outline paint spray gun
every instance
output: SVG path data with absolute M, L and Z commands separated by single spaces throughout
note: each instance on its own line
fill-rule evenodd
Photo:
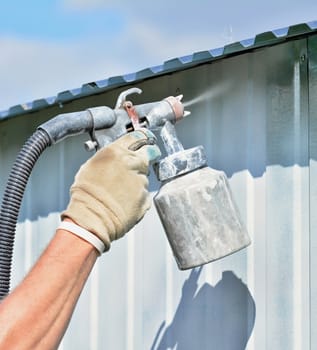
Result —
M 184 110 L 181 96 L 175 97 L 171 96 L 157 102 L 135 105 L 126 98 L 130 95 L 143 92 L 137 88 L 132 88 L 120 93 L 114 109 L 105 106 L 92 108 L 79 112 L 61 114 L 40 125 L 36 131 L 26 142 L 20 151 L 12 168 L 5 190 L 0 213 L 0 252 L 5 252 L 0 254 L 0 299 L 8 293 L 10 278 L 15 229 L 22 199 L 28 179 L 37 159 L 46 148 L 70 136 L 85 133 L 90 134 L 90 140 L 84 143 L 87 150 L 92 151 L 106 146 L 119 137 L 128 132 L 143 127 L 159 131 L 168 156 L 154 166 L 156 174 L 162 185 L 154 200 L 159 215 L 179 268 L 186 269 L 201 265 L 223 257 L 247 246 L 250 240 L 233 199 L 225 174 L 207 167 L 207 162 L 203 147 L 199 146 L 185 151 L 176 134 L 174 124 L 190 113 Z
M 161 188 L 154 198 L 154 202 L 178 266 L 181 270 L 192 268 L 221 258 L 237 251 L 250 244 L 250 240 L 235 203 L 225 173 L 208 168 L 205 152 L 203 146 L 199 146 L 189 149 L 184 149 L 176 134 L 174 124 L 191 113 L 183 109 L 182 95 L 175 97 L 171 96 L 157 102 L 135 105 L 126 98 L 133 93 L 142 94 L 141 90 L 137 88 L 131 88 L 121 93 L 118 98 L 114 109 L 107 107 L 96 107 L 76 114 L 76 118 L 83 128 L 83 121 L 88 120 L 84 130 L 89 132 L 91 139 L 85 143 L 85 148 L 90 151 L 96 150 L 107 145 L 125 133 L 144 127 L 154 130 L 160 129 L 160 134 L 167 156 L 154 165 L 156 175 L 161 184 Z M 69 129 L 73 133 L 77 133 L 75 119 L 71 116 L 60 115 L 39 127 L 50 134 L 51 139 L 57 139 L 50 130 L 69 134 Z M 63 124 L 69 121 L 71 125 L 63 127 L 51 127 L 57 124 L 58 119 Z M 58 141 L 65 135 L 57 134 Z
M 183 110 L 182 95 L 175 97 L 171 96 L 161 101 L 134 106 L 132 102 L 126 99 L 129 95 L 143 92 L 137 88 L 132 88 L 119 94 L 115 109 L 100 107 L 90 109 L 84 112 L 92 118 L 94 127 L 89 130 L 91 139 L 85 143 L 86 150 L 96 150 L 107 145 L 123 134 L 141 127 L 145 127 L 153 130 L 160 129 L 160 134 L 167 156 L 153 166 L 158 179 L 161 183 L 161 188 L 154 198 L 154 202 L 179 268 L 183 270 L 195 267 L 223 257 L 239 250 L 250 244 L 250 240 L 235 203 L 225 174 L 208 167 L 204 149 L 201 145 L 190 149 L 184 149 L 176 134 L 174 124 L 191 113 Z M 47 131 L 47 124 L 40 126 Z M 61 119 L 64 124 L 66 118 L 62 116 Z M 85 119 L 81 115 L 79 120 Z M 54 119 L 48 123 L 53 123 Z

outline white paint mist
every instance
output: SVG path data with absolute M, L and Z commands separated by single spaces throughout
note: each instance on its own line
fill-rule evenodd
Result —
M 213 98 L 218 97 L 222 94 L 228 91 L 230 86 L 229 82 L 225 82 L 221 84 L 211 88 L 209 90 L 205 91 L 192 99 L 188 101 L 184 102 L 183 101 L 184 108 L 187 108 L 201 102 L 204 102 Z

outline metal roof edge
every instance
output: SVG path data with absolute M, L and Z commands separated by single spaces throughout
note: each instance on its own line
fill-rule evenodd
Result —
M 63 91 L 52 97 L 39 99 L 23 104 L 16 105 L 4 111 L 0 111 L 0 122 L 9 118 L 41 110 L 54 105 L 62 105 L 68 102 L 85 97 L 101 93 L 108 90 L 155 77 L 190 68 L 194 66 L 221 59 L 247 51 L 262 47 L 274 45 L 293 38 L 308 35 L 317 31 L 317 21 L 310 21 L 312 22 L 303 23 L 262 33 L 257 35 L 253 38 L 248 39 L 229 44 L 223 47 L 204 51 L 196 52 L 190 55 L 171 59 L 158 66 L 146 68 L 137 72 L 125 75 L 111 77 L 107 79 L 83 84 L 81 88 Z

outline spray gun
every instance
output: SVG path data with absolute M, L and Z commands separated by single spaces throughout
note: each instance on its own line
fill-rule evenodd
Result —
M 233 200 L 225 175 L 207 167 L 206 157 L 202 145 L 186 151 L 178 139 L 173 125 L 190 113 L 184 110 L 181 95 L 176 97 L 171 96 L 157 102 L 135 105 L 126 98 L 130 95 L 143 92 L 137 88 L 132 88 L 120 93 L 114 109 L 105 106 L 92 108 L 79 112 L 61 114 L 40 125 L 35 132 L 27 141 L 20 151 L 12 168 L 5 190 L 0 213 L 0 300 L 9 292 L 13 247 L 16 224 L 26 184 L 37 159 L 47 147 L 73 135 L 87 133 L 91 136 L 84 146 L 89 152 L 106 146 L 125 133 L 144 127 L 151 129 L 161 129 L 160 134 L 168 156 L 155 165 L 155 171 L 162 185 L 160 190 L 154 199 L 155 204 L 175 257 L 180 269 L 186 269 L 201 265 L 232 253 L 247 246 L 250 241 Z
M 121 93 L 118 98 L 114 110 L 106 106 L 91 108 L 84 111 L 64 114 L 59 115 L 38 127 L 38 130 L 43 130 L 49 137 L 52 144 L 56 143 L 69 136 L 88 132 L 91 139 L 84 143 L 86 150 L 91 151 L 97 150 L 109 144 L 119 137 L 128 132 L 144 127 L 151 129 L 156 129 L 162 127 L 167 120 L 174 124 L 181 119 L 189 114 L 184 108 L 181 102 L 182 95 L 175 97 L 171 96 L 157 102 L 135 105 L 126 98 L 134 93 L 141 94 L 142 90 L 138 88 L 131 88 Z

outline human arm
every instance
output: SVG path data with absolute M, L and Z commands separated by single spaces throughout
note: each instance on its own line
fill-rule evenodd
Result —
M 55 235 L 46 249 L 32 269 L 22 282 L 0 305 L 0 349 L 36 350 L 41 349 L 56 349 L 64 334 L 80 294 L 98 256 L 97 250 L 90 244 L 65 230 L 57 230 Z
M 0 305 L 0 350 L 13 349 L 17 350 L 56 349 L 65 331 L 83 287 L 99 253 L 91 244 L 67 230 L 58 229 L 49 245 L 33 268 L 23 281 Z M 72 222 L 88 231 L 102 241 L 108 251 L 112 242 L 121 237 L 141 219 L 150 205 L 150 200 L 147 188 L 148 182 L 149 162 L 160 155 L 158 147 L 153 145 L 150 131 L 138 131 L 122 137 L 106 148 L 99 151 L 83 165 L 76 175 L 74 183 L 71 188 L 71 198 L 68 206 L 61 216 L 63 220 Z

